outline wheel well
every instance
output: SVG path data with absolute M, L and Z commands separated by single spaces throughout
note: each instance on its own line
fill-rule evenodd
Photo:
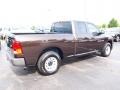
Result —
M 40 53 L 40 54 L 37 61 L 38 63 L 38 61 L 42 54 L 43 54 L 48 51 L 54 51 L 58 53 L 60 56 L 62 60 L 64 57 L 63 53 L 61 49 L 57 47 L 50 47 L 45 49 L 41 52 L 43 53 Z M 36 62 L 36 64 L 37 64 L 37 63 Z

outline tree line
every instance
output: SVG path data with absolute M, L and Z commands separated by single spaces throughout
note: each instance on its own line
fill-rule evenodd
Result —
M 106 28 L 119 27 L 120 26 L 118 22 L 115 18 L 113 18 L 108 22 L 110 23 L 106 24 L 105 23 L 99 26 L 101 28 Z

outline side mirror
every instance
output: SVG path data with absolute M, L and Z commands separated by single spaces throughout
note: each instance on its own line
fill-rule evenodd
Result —
M 97 36 L 98 34 L 98 32 L 92 32 L 93 37 L 94 36 Z
M 104 31 L 99 31 L 101 32 L 95 32 L 91 33 L 94 35 L 92 36 L 96 36 L 106 33 Z

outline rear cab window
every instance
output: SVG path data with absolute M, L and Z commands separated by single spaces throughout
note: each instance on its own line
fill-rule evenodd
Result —
M 65 21 L 67 22 L 57 22 L 53 24 L 51 28 L 51 32 L 56 33 L 61 33 L 68 34 L 72 34 L 72 25 L 70 21 Z

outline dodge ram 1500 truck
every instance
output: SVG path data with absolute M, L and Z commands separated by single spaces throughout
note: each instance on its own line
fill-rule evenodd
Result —
M 113 39 L 110 37 L 105 36 L 94 24 L 86 22 L 80 21 L 59 21 L 61 22 L 56 22 L 51 26 L 50 33 L 14 33 L 14 35 L 8 36 L 6 41 L 7 43 L 8 48 L 7 51 L 7 58 L 13 65 L 18 66 L 24 66 L 28 67 L 31 66 L 35 66 L 37 67 L 39 72 L 45 75 L 50 75 L 58 71 L 59 68 L 63 59 L 68 57 L 72 57 L 82 55 L 89 54 L 93 53 L 100 52 L 102 56 L 106 57 L 110 55 L 113 45 Z

